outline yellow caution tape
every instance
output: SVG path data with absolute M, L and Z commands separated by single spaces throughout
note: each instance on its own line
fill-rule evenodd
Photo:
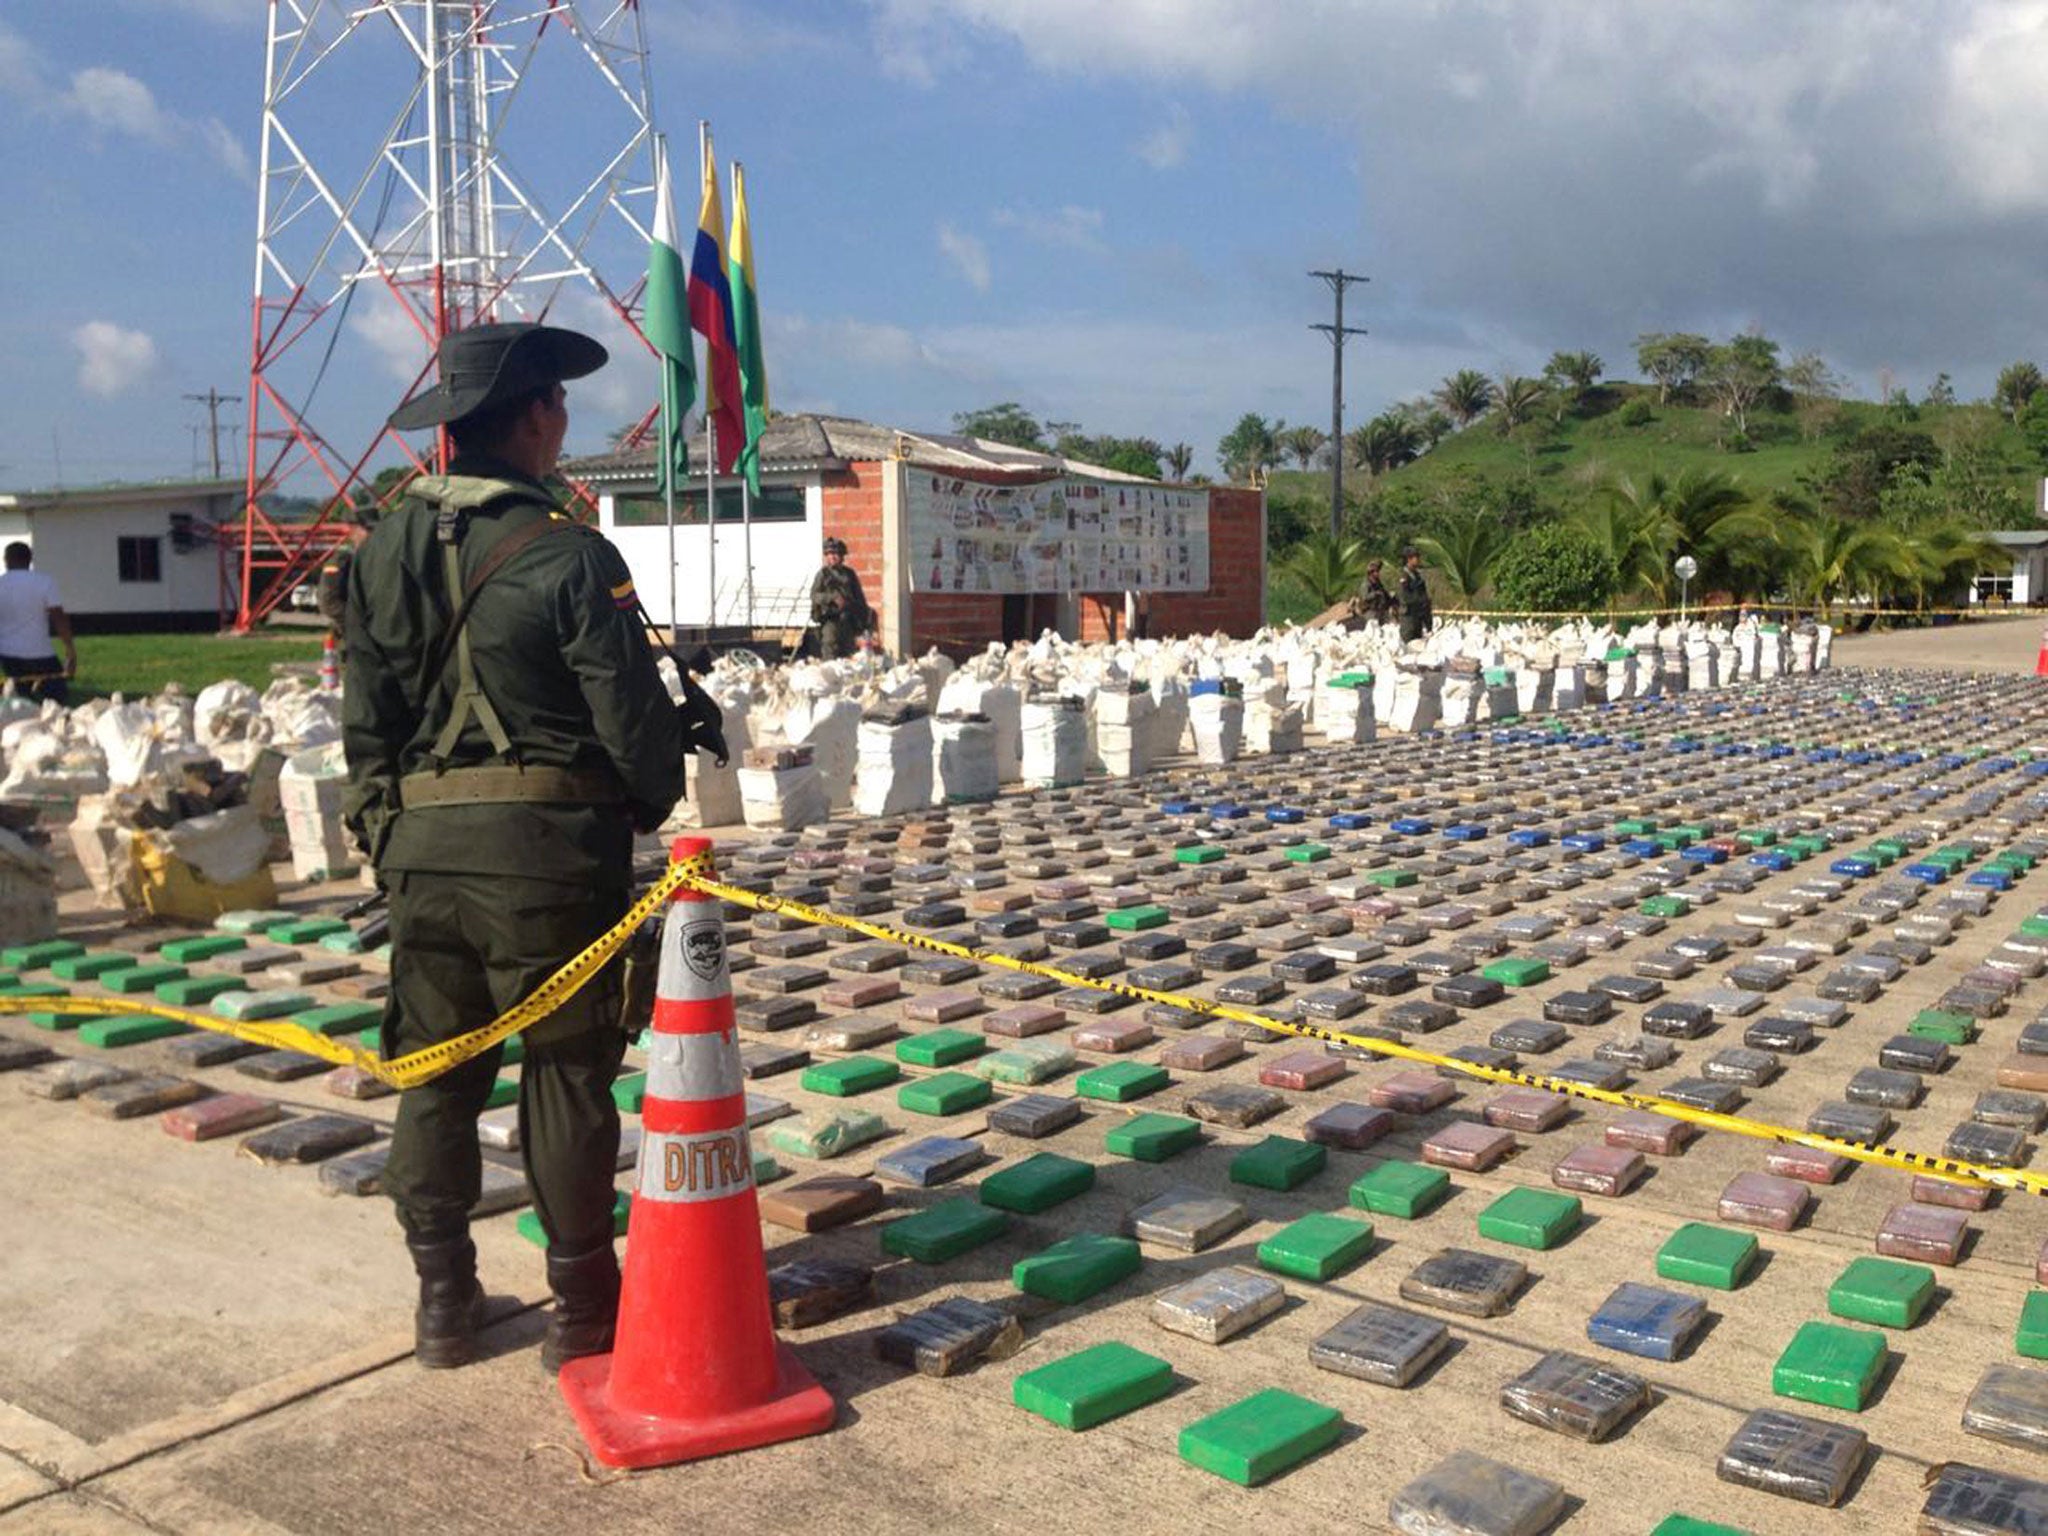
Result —
M 1817 615 L 1822 617 L 2003 618 L 2026 616 L 2009 608 L 1989 609 L 1983 607 L 1907 608 L 1883 608 L 1843 605 L 1827 608 L 1809 604 L 1739 603 L 1668 605 L 1627 609 L 1526 610 L 1492 609 L 1434 609 L 1434 618 L 1476 618 L 1494 620 L 1545 619 L 1584 619 L 1601 621 L 1749 612 L 1766 622 L 1777 622 L 1776 615 Z
M 1649 1111 L 1704 1128 L 1775 1142 L 1809 1147 L 1857 1161 L 1968 1183 L 2048 1196 L 2048 1175 L 2001 1168 L 1919 1152 L 1825 1136 L 1740 1116 L 1711 1112 L 1659 1096 L 1610 1090 L 1539 1074 L 1488 1067 L 1381 1038 L 1279 1020 L 1226 1003 L 1080 975 L 992 950 L 966 946 L 842 915 L 779 896 L 753 893 L 691 872 L 680 883 L 740 906 L 858 932 L 868 937 L 1137 1000 L 1168 1005 L 1200 1015 L 1241 1022 L 1291 1036 L 1347 1046 L 1496 1083 L 1534 1088 L 1628 1109 Z
M 699 855 L 672 865 L 615 925 L 539 985 L 531 995 L 484 1026 L 387 1061 L 351 1040 L 328 1037 L 291 1021 L 237 1021 L 137 1000 L 56 995 L 0 997 L 0 1014 L 40 1011 L 82 1016 L 147 1015 L 230 1036 L 263 1047 L 301 1052 L 343 1067 L 355 1067 L 397 1089 L 413 1088 L 473 1059 L 513 1035 L 544 1020 L 577 993 L 617 954 L 634 932 L 694 875 L 712 869 L 709 855 Z

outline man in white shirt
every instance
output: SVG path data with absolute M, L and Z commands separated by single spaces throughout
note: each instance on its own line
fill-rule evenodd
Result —
M 49 575 L 32 569 L 32 549 L 26 542 L 13 541 L 4 549 L 4 573 L 0 573 L 0 670 L 17 682 L 17 691 L 26 697 L 68 704 L 68 680 L 76 674 L 76 650 L 70 622 L 63 609 L 57 585 Z M 52 636 L 63 646 L 64 660 L 60 670 Z

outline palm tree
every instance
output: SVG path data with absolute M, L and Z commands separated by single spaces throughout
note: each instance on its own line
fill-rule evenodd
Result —
M 1617 574 L 1617 594 L 1624 596 L 1656 591 L 1667 564 L 1664 555 L 1665 521 L 1654 507 L 1640 505 L 1610 485 L 1572 513 L 1568 521 L 1610 558 Z
M 1446 378 L 1434 393 L 1434 397 L 1458 427 L 1463 429 L 1493 405 L 1493 385 L 1477 370 L 1463 369 Z
M 1303 588 L 1314 600 L 1321 611 L 1355 594 L 1363 583 L 1368 559 L 1363 541 L 1333 537 L 1327 530 L 1318 529 L 1293 547 L 1277 565 L 1277 571 Z
M 1510 525 L 1494 512 L 1473 505 L 1445 517 L 1433 534 L 1416 537 L 1415 545 L 1456 596 L 1468 602 L 1475 602 L 1489 582 L 1492 567 L 1511 538 Z
M 1301 425 L 1276 434 L 1285 452 L 1293 457 L 1302 471 L 1310 470 L 1328 442 L 1327 434 L 1313 425 Z
M 1938 600 L 1988 568 L 2003 568 L 2007 563 L 2006 551 L 1989 534 L 1950 514 L 1896 526 L 1909 560 L 1902 581 L 1902 590 L 1912 597 L 1915 608 L 1925 608 L 1930 598 Z
M 1443 410 L 1431 407 L 1404 413 L 1419 435 L 1425 452 L 1434 449 L 1441 440 L 1450 434 L 1454 427 L 1452 420 Z
M 1778 535 L 1786 557 L 1784 577 L 1792 593 L 1828 612 L 1838 597 L 1854 597 L 1879 593 L 1889 581 L 1910 577 L 1914 563 L 1911 550 L 1897 532 L 1883 525 L 1850 521 L 1836 514 L 1822 513 L 1783 524 Z
M 1544 369 L 1544 376 L 1560 386 L 1568 386 L 1580 395 L 1591 389 L 1604 371 L 1604 362 L 1598 355 L 1587 349 L 1574 352 L 1559 351 L 1554 353 Z
M 1504 434 L 1529 420 L 1540 406 L 1545 396 L 1545 390 L 1541 380 L 1505 373 L 1495 388 L 1495 418 L 1499 430 Z
M 1375 477 L 1412 461 L 1421 451 L 1419 437 L 1414 426 L 1405 418 L 1391 411 L 1380 414 L 1347 435 L 1346 444 L 1352 459 Z
M 1170 479 L 1176 483 L 1185 482 L 1192 464 L 1194 450 L 1191 445 L 1184 442 L 1177 442 L 1165 450 L 1162 457 Z
M 1674 593 L 1673 561 L 1680 555 L 1691 555 L 1701 567 L 1696 590 L 1700 592 L 1735 590 L 1740 556 L 1749 546 L 1768 543 L 1773 536 L 1774 520 L 1752 507 L 1746 492 L 1723 472 L 1688 469 L 1672 480 L 1655 470 L 1641 485 L 1625 476 L 1602 490 L 1601 497 L 1625 508 L 1630 522 L 1640 530 L 1647 546 L 1647 558 L 1640 553 L 1634 565 L 1643 589 L 1658 603 L 1668 603 Z M 1616 550 L 1617 564 L 1627 576 L 1630 570 Z

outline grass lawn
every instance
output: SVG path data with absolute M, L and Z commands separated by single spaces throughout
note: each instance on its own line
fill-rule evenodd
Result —
M 157 692 L 175 680 L 189 695 L 216 681 L 238 679 L 261 691 L 273 680 L 272 666 L 279 663 L 317 664 L 322 650 L 322 631 L 311 629 L 240 636 L 191 633 L 79 635 L 79 674 L 73 685 L 74 700 L 120 693 L 132 699 Z

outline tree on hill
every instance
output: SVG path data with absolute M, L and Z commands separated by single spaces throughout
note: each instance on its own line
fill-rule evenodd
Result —
M 1182 441 L 1172 445 L 1164 451 L 1162 458 L 1170 478 L 1175 482 L 1185 482 L 1191 468 L 1194 452 L 1192 445 Z
M 956 431 L 962 435 L 1032 450 L 1044 451 L 1046 447 L 1046 428 L 1017 402 L 1003 402 L 970 411 L 956 413 L 952 419 Z
M 1376 477 L 1414 460 L 1422 451 L 1420 438 L 1413 425 L 1403 415 L 1390 411 L 1384 412 L 1347 434 L 1346 445 L 1352 461 Z
M 1505 372 L 1495 387 L 1494 411 L 1497 428 L 1503 435 L 1530 420 L 1541 406 L 1545 396 L 1544 385 L 1537 379 Z
M 1926 480 L 1942 466 L 1942 451 L 1928 433 L 1883 423 L 1865 428 L 1837 447 L 1822 471 L 1808 482 L 1823 512 L 1839 517 L 1868 520 L 1879 513 L 1883 496 L 1903 472 Z
M 1704 372 L 1712 349 L 1707 337 L 1691 333 L 1645 333 L 1636 338 L 1637 363 L 1645 375 L 1658 384 L 1658 404 L 1666 404 L 1674 393 L 1682 391 Z
M 1592 389 L 1604 371 L 1604 362 L 1597 354 L 1587 350 L 1554 352 L 1544 368 L 1544 378 L 1558 388 L 1568 388 L 1580 396 Z
M 1923 397 L 1922 404 L 1933 407 L 1953 407 L 1957 400 L 1950 375 L 1944 371 L 1939 372 Z
M 1801 354 L 1783 368 L 1783 384 L 1794 396 L 1804 435 L 1809 440 L 1816 438 L 1842 391 L 1844 382 L 1816 351 Z
M 1728 343 L 1711 348 L 1699 380 L 1726 415 L 1733 419 L 1738 437 L 1746 439 L 1748 414 L 1762 394 L 1780 381 L 1781 371 L 1778 343 L 1754 332 L 1735 336 Z
M 1414 543 L 1454 596 L 1468 602 L 1476 601 L 1491 579 L 1493 567 L 1512 535 L 1512 526 L 1491 510 L 1477 505 L 1468 505 L 1438 520 L 1430 533 L 1418 536 Z
M 2043 386 L 2043 376 L 2039 367 L 2031 362 L 2021 361 L 2009 365 L 1998 374 L 1993 396 L 1994 402 L 2002 408 L 2010 419 L 2017 423 L 2021 413 Z
M 1490 408 L 1494 399 L 1493 385 L 1477 370 L 1463 369 L 1447 377 L 1434 393 L 1433 397 L 1459 429 L 1467 426 Z
M 1281 455 L 1274 424 L 1255 413 L 1247 412 L 1218 444 L 1217 456 L 1225 474 L 1231 481 L 1257 486 L 1263 484 L 1270 468 L 1279 462 Z
M 1447 413 L 1424 399 L 1418 402 L 1410 402 L 1402 408 L 1401 414 L 1414 426 L 1425 452 L 1432 450 L 1454 430 L 1454 424 Z
M 1286 429 L 1284 433 L 1278 434 L 1284 451 L 1295 460 L 1299 469 L 1305 471 L 1312 468 L 1328 442 L 1328 435 L 1314 425 L 1303 425 Z

